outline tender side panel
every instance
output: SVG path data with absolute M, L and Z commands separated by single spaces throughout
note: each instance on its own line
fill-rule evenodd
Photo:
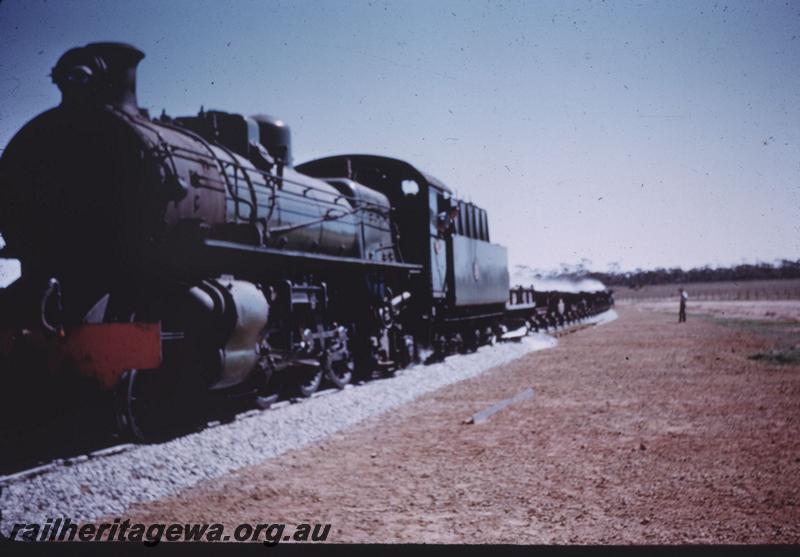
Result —
M 499 245 L 454 234 L 452 238 L 453 254 L 453 277 L 455 297 L 455 306 L 463 306 L 487 304 L 506 304 L 509 294 L 509 279 L 506 247 Z

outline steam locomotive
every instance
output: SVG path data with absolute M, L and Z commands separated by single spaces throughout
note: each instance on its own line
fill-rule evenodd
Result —
M 121 43 L 95 43 L 67 51 L 54 66 L 51 77 L 62 93 L 62 104 L 34 118 L 15 135 L 0 158 L 0 231 L 7 244 L 1 256 L 19 259 L 23 276 L 0 293 L 0 356 L 5 422 L 25 423 L 25 414 L 80 403 L 88 408 L 107 403 L 121 431 L 138 440 L 156 439 L 216 401 L 247 398 L 264 407 L 274 402 L 277 390 L 310 397 L 324 381 L 342 389 L 356 375 L 387 373 L 420 360 L 422 350 L 433 358 L 493 341 L 515 323 L 534 328 L 556 325 L 607 309 L 612 301 L 608 292 L 572 294 L 510 290 L 506 248 L 490 242 L 487 211 L 457 199 L 445 184 L 405 161 L 373 155 L 340 155 L 293 166 L 289 128 L 277 118 L 201 110 L 197 116 L 152 118 L 136 104 L 136 68 L 144 53 Z

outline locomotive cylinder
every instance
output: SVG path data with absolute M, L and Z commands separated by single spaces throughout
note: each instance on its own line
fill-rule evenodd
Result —
M 212 370 L 211 389 L 222 389 L 244 382 L 257 365 L 261 354 L 262 335 L 269 319 L 269 304 L 262 290 L 251 282 L 225 277 L 215 280 L 207 280 L 189 290 L 189 306 L 182 313 L 187 320 L 182 327 L 206 345 L 209 351 L 216 352 L 216 369 Z

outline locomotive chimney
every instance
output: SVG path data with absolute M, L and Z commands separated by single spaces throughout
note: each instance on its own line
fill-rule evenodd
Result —
M 145 54 L 133 46 L 122 43 L 104 43 L 93 43 L 67 51 L 59 60 L 52 71 L 52 80 L 62 91 L 62 105 L 111 105 L 132 114 L 139 114 L 136 95 L 136 67 Z

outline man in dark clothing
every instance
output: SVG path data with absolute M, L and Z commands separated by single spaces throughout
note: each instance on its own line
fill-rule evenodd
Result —
M 679 310 L 679 322 L 686 322 L 686 302 L 688 298 L 688 294 L 683 288 L 679 288 L 680 301 Z
M 455 222 L 458 217 L 459 212 L 458 205 L 451 200 L 445 203 L 449 204 L 437 216 L 437 228 L 440 235 L 444 236 L 453 233 L 455 228 Z

